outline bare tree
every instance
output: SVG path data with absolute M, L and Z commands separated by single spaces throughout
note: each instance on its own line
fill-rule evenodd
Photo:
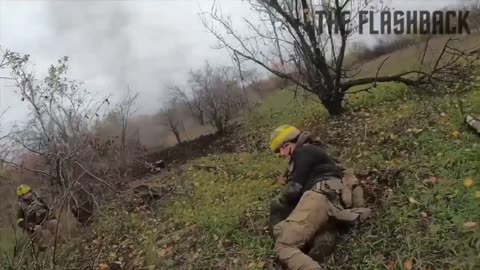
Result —
M 207 61 L 202 69 L 195 70 L 190 72 L 189 83 L 192 93 L 192 99 L 196 100 L 203 112 L 208 122 L 220 133 L 226 132 L 231 120 L 239 111 L 245 107 L 246 103 L 245 96 L 241 94 L 241 86 L 235 72 L 235 68 L 223 66 L 212 67 Z
M 202 107 L 200 103 L 201 103 L 200 99 L 194 97 L 190 97 L 187 93 L 186 89 L 176 85 L 174 85 L 169 87 L 170 92 L 171 91 L 172 95 L 176 101 L 176 103 L 182 102 L 187 105 L 190 111 L 192 116 L 198 121 L 200 125 L 206 125 L 205 114 Z
M 125 174 L 127 165 L 127 146 L 128 126 L 129 120 L 133 112 L 133 107 L 139 94 L 136 92 L 132 94 L 129 87 L 127 93 L 123 100 L 118 105 L 117 109 L 121 123 L 120 140 L 120 149 L 121 169 Z
M 4 130 L 1 124 L 0 125 L 0 177 L 0 181 L 2 180 L 6 180 L 10 181 L 10 179 L 6 176 L 6 172 L 8 171 L 9 164 L 5 161 L 9 159 L 9 158 L 12 152 L 13 152 L 14 146 L 10 140 L 8 139 L 10 135 L 9 131 Z M 4 116 L 7 111 L 7 109 L 3 109 L 5 110 L 0 111 L 0 124 L 4 117 Z
M 161 124 L 169 129 L 174 135 L 178 143 L 182 143 L 180 132 L 183 127 L 184 127 L 181 114 L 179 103 L 176 97 L 172 97 L 165 105 L 165 108 L 159 113 L 160 117 Z
M 207 123 L 216 129 L 221 133 L 227 130 L 230 121 L 234 116 L 248 105 L 247 88 L 254 88 L 256 80 L 254 71 L 250 70 L 244 71 L 228 66 L 218 66 L 214 67 L 206 61 L 204 66 L 196 70 L 190 70 L 187 85 L 188 86 L 183 88 L 177 85 L 169 86 L 173 99 L 178 106 L 182 103 L 186 104 L 194 116 L 202 124 Z
M 15 168 L 24 169 L 36 173 L 42 181 L 44 179 L 49 181 L 48 189 L 51 196 L 51 209 L 56 209 L 63 214 L 68 208 L 79 221 L 85 224 L 90 218 L 102 197 L 108 194 L 107 190 L 117 191 L 113 184 L 113 180 L 109 179 L 98 170 L 101 159 L 96 150 L 94 138 L 92 131 L 92 124 L 96 117 L 107 109 L 109 102 L 108 98 L 97 100 L 76 81 L 68 80 L 66 76 L 68 58 L 64 57 L 58 61 L 57 65 L 50 66 L 47 76 L 41 80 L 36 78 L 34 74 L 29 71 L 29 57 L 9 52 L 6 56 L 9 60 L 9 67 L 16 86 L 16 90 L 22 101 L 26 103 L 30 113 L 25 121 L 20 123 L 15 126 L 9 138 L 25 150 L 41 158 L 46 165 L 43 169 L 34 169 L 25 168 L 13 161 L 6 161 Z M 56 236 L 51 263 L 55 266 L 57 239 Z M 57 216 L 58 221 L 64 217 Z
M 236 31 L 230 18 L 224 17 L 218 10 L 215 4 L 210 11 L 202 13 L 203 24 L 218 40 L 220 44 L 217 48 L 227 48 L 238 62 L 249 61 L 262 67 L 278 77 L 285 78 L 317 96 L 332 116 L 344 112 L 343 101 L 346 93 L 360 86 L 370 89 L 384 82 L 398 82 L 414 87 L 423 87 L 444 81 L 447 76 L 449 82 L 458 81 L 455 71 L 463 57 L 461 52 L 451 47 L 451 40 L 446 41 L 443 51 L 439 54 L 434 66 L 428 69 L 423 66 L 423 61 L 416 69 L 387 76 L 379 76 L 384 61 L 375 76 L 358 78 L 358 67 L 345 65 L 345 56 L 349 38 L 360 29 L 360 25 L 352 23 L 365 15 L 362 11 L 369 9 L 375 12 L 387 10 L 389 1 L 355 0 L 247 0 L 253 10 L 257 12 L 259 21 L 255 23 L 243 17 L 252 34 Z M 323 21 L 320 21 L 320 14 L 316 11 L 323 11 Z M 424 56 L 428 49 L 425 47 Z

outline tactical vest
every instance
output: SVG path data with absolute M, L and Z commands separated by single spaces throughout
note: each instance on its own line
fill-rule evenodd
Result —
M 19 202 L 19 208 L 23 211 L 25 223 L 30 224 L 39 225 L 48 220 L 54 218 L 53 213 L 50 213 L 49 209 L 46 204 L 44 204 L 39 198 L 35 197 L 32 201 L 28 203 L 24 202 Z

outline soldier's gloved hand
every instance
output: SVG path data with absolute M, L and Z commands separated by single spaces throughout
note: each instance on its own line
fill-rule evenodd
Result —
M 277 176 L 276 183 L 282 185 L 286 185 L 287 181 L 286 182 L 286 177 L 284 176 L 279 176 L 278 178 Z
M 282 192 L 279 198 L 280 202 L 286 204 L 290 204 L 296 201 L 300 198 L 302 189 L 302 185 L 298 183 L 293 181 L 288 181 L 290 182 L 287 182 L 285 190 Z

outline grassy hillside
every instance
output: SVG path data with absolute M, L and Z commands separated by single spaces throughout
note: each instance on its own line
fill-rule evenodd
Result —
M 430 95 L 412 91 L 399 84 L 384 84 L 372 93 L 363 93 L 348 97 L 349 112 L 339 117 L 328 117 L 324 109 L 313 98 L 295 97 L 291 91 L 281 91 L 271 97 L 258 109 L 245 117 L 235 134 L 240 150 L 228 153 L 208 155 L 194 160 L 177 170 L 145 180 L 165 188 L 164 196 L 155 203 L 143 204 L 126 196 L 101 211 L 83 238 L 72 242 L 59 254 L 65 269 L 76 269 L 87 266 L 119 265 L 126 269 L 276 269 L 267 225 L 269 200 L 282 188 L 273 182 L 286 168 L 286 162 L 268 152 L 268 140 L 271 130 L 281 124 L 290 124 L 313 131 L 329 146 L 329 151 L 346 166 L 355 169 L 367 191 L 367 203 L 374 208 L 374 215 L 358 230 L 343 236 L 336 252 L 327 265 L 327 269 L 479 269 L 480 262 L 480 189 L 476 182 L 480 181 L 480 141 L 478 136 L 465 127 L 459 105 L 457 95 L 453 93 Z M 480 116 L 480 77 L 476 85 L 459 97 L 465 111 Z
M 131 208 L 121 205 L 106 209 L 105 215 L 96 221 L 94 238 L 85 240 L 84 249 L 78 256 L 92 256 L 98 264 L 116 262 L 130 269 L 141 269 L 134 266 L 146 265 L 148 269 L 274 269 L 272 242 L 267 233 L 268 202 L 280 188 L 272 182 L 285 168 L 285 162 L 268 153 L 267 140 L 270 130 L 280 124 L 287 123 L 315 131 L 330 145 L 330 151 L 346 165 L 361 173 L 361 178 L 368 192 L 368 202 L 375 210 L 375 214 L 360 230 L 344 236 L 335 255 L 328 265 L 329 269 L 473 269 L 479 268 L 480 231 L 472 222 L 480 222 L 480 190 L 475 182 L 480 180 L 480 146 L 478 136 L 465 128 L 455 95 L 431 96 L 415 94 L 399 85 L 387 84 L 373 94 L 362 94 L 351 99 L 352 111 L 342 117 L 328 118 L 321 107 L 312 100 L 294 100 L 291 92 L 283 91 L 271 97 L 261 109 L 248 117 L 238 132 L 242 137 L 247 151 L 207 156 L 195 160 L 187 165 L 185 170 L 152 181 L 173 187 L 171 193 L 174 197 L 152 206 Z M 480 115 L 480 87 L 476 86 L 461 99 L 465 110 Z

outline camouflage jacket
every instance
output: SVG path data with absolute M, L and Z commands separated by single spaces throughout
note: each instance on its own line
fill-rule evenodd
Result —
M 17 224 L 22 228 L 29 231 L 36 225 L 42 225 L 46 221 L 51 219 L 55 219 L 54 215 L 50 210 L 46 203 L 38 197 L 34 196 L 33 200 L 29 203 L 21 201 L 18 205 L 17 218 Z

